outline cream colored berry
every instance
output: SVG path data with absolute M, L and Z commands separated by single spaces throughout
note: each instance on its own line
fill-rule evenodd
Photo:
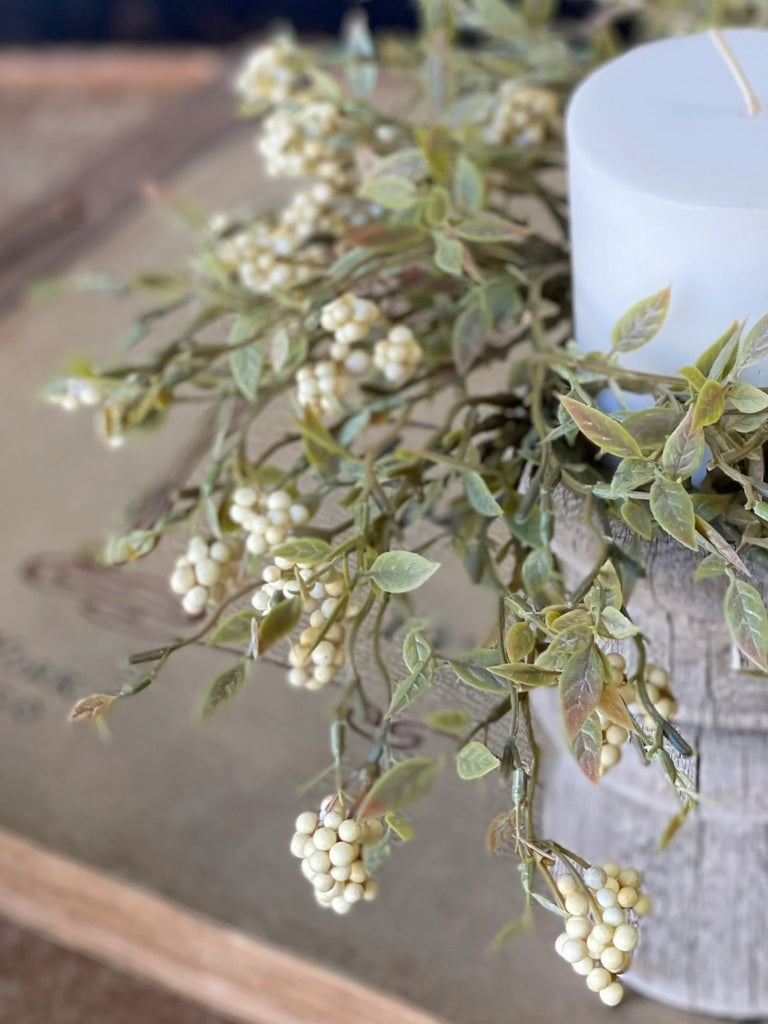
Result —
M 600 765 L 602 770 L 607 770 L 616 765 L 621 758 L 621 752 L 618 747 L 605 742 L 600 749 Z
M 362 884 L 353 882 L 348 882 L 345 886 L 343 893 L 344 899 L 349 903 L 354 903 L 363 899 L 365 891 Z
M 586 978 L 586 984 L 589 989 L 594 992 L 599 992 L 606 988 L 612 981 L 612 974 L 602 966 L 595 966 L 590 971 Z
M 349 879 L 354 882 L 363 883 L 367 880 L 368 874 L 363 861 L 358 859 L 349 866 Z
M 369 901 L 374 900 L 378 894 L 378 883 L 369 877 L 364 884 L 364 900 Z
M 563 957 L 563 950 L 564 944 L 568 941 L 570 937 L 567 932 L 563 932 L 558 935 L 556 939 L 554 944 L 555 950 L 559 956 Z
M 339 824 L 338 829 L 338 835 L 340 840 L 347 843 L 353 843 L 359 840 L 360 832 L 360 828 L 358 823 L 353 819 L 346 819 Z
M 583 959 L 588 955 L 588 949 L 586 943 L 582 940 L 569 937 L 562 945 L 561 957 L 567 962 L 572 964 Z
M 606 881 L 607 875 L 601 868 L 592 866 L 586 870 L 583 877 L 584 882 L 591 890 L 595 891 L 603 887 Z
M 315 846 L 318 850 L 325 851 L 329 851 L 337 841 L 335 830 L 327 827 L 320 827 L 313 834 L 312 839 Z
M 652 912 L 652 903 L 650 899 L 646 894 L 640 893 L 632 909 L 639 918 L 647 915 Z
M 580 891 L 575 891 L 565 898 L 565 908 L 568 913 L 575 916 L 582 916 L 587 914 L 589 907 L 589 902 L 585 894 Z
M 327 827 L 335 830 L 338 828 L 344 819 L 341 811 L 335 808 L 330 808 L 325 814 L 323 818 L 323 824 Z
M 351 865 L 356 858 L 357 851 L 355 846 L 344 842 L 337 842 L 331 848 L 329 852 L 331 863 L 335 866 Z
M 613 927 L 617 927 L 626 921 L 626 916 L 625 911 L 618 906 L 614 906 L 603 909 L 602 918 L 604 923 Z
M 605 731 L 605 738 L 608 743 L 617 747 L 620 746 L 628 740 L 629 734 L 627 730 L 621 726 L 611 723 Z
M 586 939 L 592 930 L 592 924 L 586 916 L 575 916 L 567 919 L 565 925 L 565 931 L 570 938 Z
M 600 957 L 601 964 L 607 970 L 614 973 L 623 966 L 624 960 L 624 953 L 615 946 L 611 945 L 604 949 Z
M 330 874 L 321 873 L 323 874 L 315 874 L 312 880 L 312 884 L 315 889 L 320 892 L 325 892 L 333 888 L 334 882 Z
M 616 948 L 624 952 L 631 952 L 636 947 L 638 939 L 638 933 L 636 928 L 632 925 L 625 923 L 616 928 L 613 938 L 613 943 Z
M 556 883 L 558 891 L 565 897 L 580 890 L 577 880 L 570 874 L 564 874 L 558 878 Z
M 603 909 L 618 905 L 616 895 L 610 888 L 604 887 L 596 891 L 595 896 L 596 901 Z
M 611 1007 L 616 1006 L 621 1002 L 624 994 L 624 989 L 620 982 L 615 981 L 599 992 L 599 997 L 604 1004 Z
M 295 825 L 296 832 L 303 833 L 309 835 L 313 833 L 318 823 L 318 815 L 313 811 L 307 811 L 299 815 L 296 820 Z
M 313 871 L 323 874 L 330 874 L 331 862 L 328 853 L 315 849 L 309 858 L 309 864 Z
M 291 840 L 290 847 L 290 852 L 297 857 L 304 857 L 306 843 L 309 837 L 303 833 L 296 832 Z
M 352 870 L 350 865 L 335 865 L 330 868 L 330 875 L 336 880 L 341 882 L 345 882 L 351 879 Z M 367 876 L 367 871 L 364 877 L 359 881 L 364 881 Z
M 599 942 L 604 947 L 610 944 L 612 941 L 614 933 L 614 927 L 604 922 L 595 924 L 592 933 L 596 942 Z
M 620 871 L 618 875 L 618 880 L 622 886 L 630 886 L 636 889 L 642 884 L 642 876 L 640 872 L 632 868 L 625 868 Z
M 334 898 L 331 903 L 332 909 L 338 914 L 342 915 L 348 913 L 351 908 L 351 904 L 342 895 Z
M 630 909 L 634 907 L 638 899 L 638 892 L 633 886 L 623 886 L 619 891 L 617 895 L 617 901 L 619 906 L 623 908 Z
M 594 962 L 591 956 L 588 956 L 570 965 L 576 974 L 586 977 L 593 968 Z

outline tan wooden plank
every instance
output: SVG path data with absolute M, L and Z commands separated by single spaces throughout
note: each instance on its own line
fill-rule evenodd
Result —
M 314 1024 L 324 1019 L 341 1024 L 440 1024 L 437 1018 L 313 964 L 185 910 L 165 900 L 49 852 L 7 832 L 0 832 L 0 914 L 65 946 L 155 982 L 214 1011 L 247 1024 Z
M 119 47 L 101 47 L 97 50 L 84 50 L 72 48 L 34 49 L 14 48 L 0 48 L 0 88 L 4 91 L 44 92 L 52 89 L 99 90 L 183 91 L 209 83 L 221 73 L 224 58 L 220 52 L 207 49 L 154 49 L 150 51 Z

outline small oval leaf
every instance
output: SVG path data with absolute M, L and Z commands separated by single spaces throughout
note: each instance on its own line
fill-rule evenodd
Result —
M 472 741 L 464 746 L 458 754 L 456 760 L 457 773 L 462 780 L 473 780 L 484 776 L 499 766 L 500 760 L 482 743 L 478 741 Z
M 413 591 L 424 584 L 440 567 L 439 563 L 433 562 L 416 553 L 400 550 L 384 552 L 377 557 L 370 571 L 371 578 L 384 592 L 397 594 Z
M 582 433 L 591 441 L 604 451 L 617 456 L 623 457 L 642 456 L 639 444 L 623 426 L 607 414 L 568 397 L 561 397 L 561 402 Z
M 375 782 L 364 799 L 358 811 L 360 817 L 385 813 L 399 810 L 415 802 L 425 795 L 432 786 L 444 763 L 442 759 L 437 760 L 426 757 L 412 757 L 394 765 Z
M 663 325 L 670 304 L 671 289 L 667 287 L 656 293 L 641 300 L 630 308 L 616 323 L 611 332 L 611 351 L 621 353 L 630 352 L 643 346 L 653 339 Z

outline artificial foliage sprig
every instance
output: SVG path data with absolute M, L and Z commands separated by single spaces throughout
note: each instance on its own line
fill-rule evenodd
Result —
M 649 342 L 665 320 L 670 290 L 642 299 L 616 323 L 609 354 L 582 351 L 570 337 L 569 259 L 563 186 L 562 109 L 573 84 L 619 39 L 610 33 L 635 5 L 614 4 L 585 27 L 550 24 L 551 4 L 491 0 L 423 0 L 420 38 L 373 41 L 359 18 L 349 24 L 345 53 L 316 57 L 284 36 L 255 51 L 236 80 L 245 113 L 261 117 L 257 147 L 268 174 L 301 182 L 286 205 L 266 213 L 216 213 L 197 231 L 195 254 L 184 269 L 146 275 L 134 283 L 159 297 L 126 338 L 124 360 L 108 370 L 83 364 L 47 392 L 63 408 L 95 407 L 98 434 L 113 448 L 173 418 L 176 404 L 197 404 L 202 415 L 171 475 L 135 502 L 104 552 L 110 564 L 130 563 L 183 536 L 170 585 L 193 622 L 190 634 L 131 657 L 138 673 L 117 691 L 81 699 L 71 717 L 100 723 L 116 702 L 156 684 L 176 651 L 200 642 L 226 653 L 230 661 L 200 697 L 204 720 L 237 695 L 260 660 L 279 658 L 289 684 L 307 692 L 331 688 L 330 763 L 334 792 L 298 819 L 291 846 L 322 905 L 343 913 L 377 893 L 373 875 L 414 829 L 401 813 L 427 793 L 448 759 L 414 752 L 428 731 L 447 736 L 462 780 L 498 774 L 509 806 L 489 825 L 488 848 L 518 855 L 526 912 L 499 935 L 502 942 L 528 923 L 532 901 L 566 917 L 557 949 L 608 1005 L 616 1005 L 637 939 L 636 920 L 651 909 L 638 872 L 608 862 L 594 867 L 537 830 L 534 812 L 539 762 L 532 712 L 538 689 L 558 689 L 567 743 L 578 767 L 596 784 L 628 747 L 667 775 L 680 807 L 661 840 L 667 843 L 696 803 L 695 787 L 680 763 L 695 752 L 675 726 L 674 680 L 646 659 L 646 641 L 629 610 L 633 581 L 644 572 L 649 543 L 662 536 L 703 555 L 695 575 L 727 577 L 723 613 L 736 647 L 756 671 L 768 671 L 768 617 L 749 574 L 768 546 L 768 502 L 762 453 L 768 434 L 768 394 L 740 379 L 743 369 L 768 354 L 768 318 L 748 330 L 735 323 L 691 366 L 664 377 L 625 368 L 621 356 Z M 444 642 L 413 596 L 439 573 L 446 557 L 462 564 L 471 583 L 495 593 L 497 613 L 473 649 L 457 652 Z M 552 545 L 557 522 L 572 523 L 568 494 L 597 547 L 593 565 L 572 585 Z M 705 16 L 701 5 L 641 4 L 637 32 Z M 719 5 L 747 19 L 764 15 L 764 4 Z M 400 86 L 377 94 L 377 78 L 394 70 Z M 152 341 L 170 314 L 187 325 Z M 475 697 L 460 708 L 446 678 Z M 402 640 L 402 662 L 391 659 L 392 636 Z

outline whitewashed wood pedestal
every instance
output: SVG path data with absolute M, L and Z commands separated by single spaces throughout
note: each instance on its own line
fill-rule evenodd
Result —
M 654 914 L 642 922 L 640 946 L 625 983 L 654 998 L 686 1010 L 745 1020 L 768 1015 L 768 909 L 764 901 L 768 885 L 768 681 L 733 666 L 731 643 L 722 616 L 723 580 L 692 582 L 697 556 L 663 540 L 651 546 L 648 576 L 639 582 L 628 604 L 632 615 L 649 641 L 649 661 L 668 669 L 680 710 L 675 722 L 697 754 L 681 764 L 698 784 L 703 802 L 663 853 L 655 853 L 659 836 L 677 805 L 660 768 L 644 766 L 632 748 L 626 748 L 620 763 L 595 786 L 582 777 L 565 748 L 556 692 L 537 693 L 541 725 L 551 742 L 545 743 L 541 829 L 591 860 L 613 859 L 643 871 L 645 891 L 654 898 Z M 589 564 L 588 536 L 576 526 L 554 545 L 579 577 Z

